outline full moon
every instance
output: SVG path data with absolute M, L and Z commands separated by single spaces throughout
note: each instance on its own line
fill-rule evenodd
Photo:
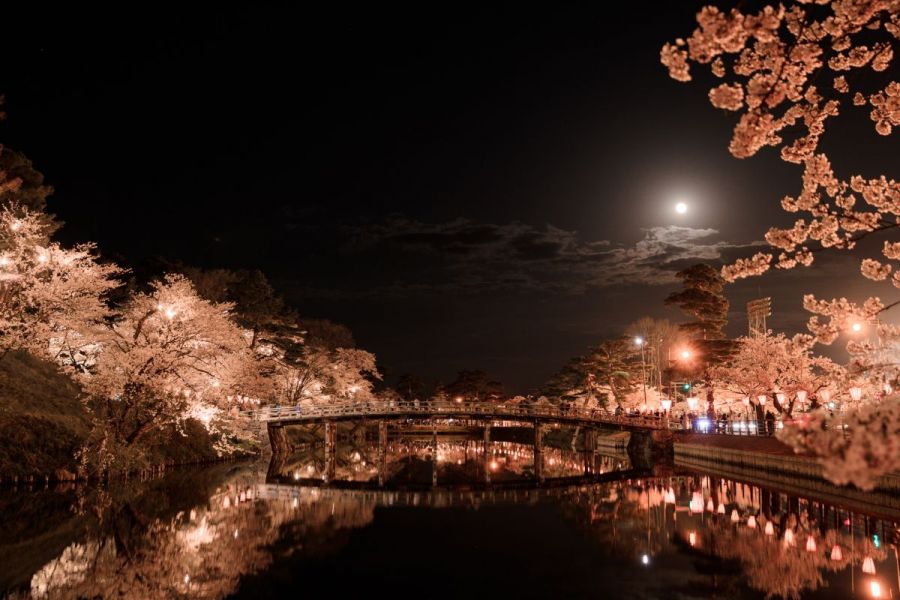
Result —
M 687 204 L 684 202 L 678 202 L 675 206 L 675 211 L 679 214 L 684 214 L 687 212 L 688 208 Z

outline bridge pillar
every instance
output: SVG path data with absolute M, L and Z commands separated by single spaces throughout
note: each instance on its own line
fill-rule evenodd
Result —
M 437 435 L 437 423 L 436 419 L 431 419 L 432 427 L 432 486 L 436 486 L 438 481 L 438 458 Z
M 267 425 L 267 431 L 272 451 L 275 456 L 285 456 L 289 454 L 293 451 L 293 447 L 287 435 L 285 428 L 281 424 L 269 422 Z
M 544 470 L 542 448 L 542 443 L 543 435 L 542 426 L 539 422 L 535 421 L 534 426 L 534 438 L 533 447 L 535 476 L 540 484 L 544 482 Z
M 627 452 L 634 469 L 652 469 L 655 464 L 662 463 L 671 463 L 674 456 L 673 435 L 670 429 L 661 430 L 644 430 L 631 432 L 627 448 Z
M 592 428 L 586 428 L 584 431 L 584 450 L 590 452 L 594 452 L 596 449 L 597 433 L 596 429 Z
M 387 422 L 382 420 L 378 422 L 378 450 L 379 454 L 378 457 L 379 462 L 378 469 L 378 483 L 379 487 L 383 486 L 384 484 L 386 473 L 386 462 L 388 435 L 387 426 Z
M 329 421 L 325 421 L 325 442 L 326 464 L 325 472 L 323 477 L 325 484 L 334 479 L 335 475 L 336 465 L 335 455 L 336 449 L 336 423 Z

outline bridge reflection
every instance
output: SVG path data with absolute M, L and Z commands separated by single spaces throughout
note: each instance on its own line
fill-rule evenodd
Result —
M 395 488 L 419 489 L 452 486 L 519 488 L 537 485 L 552 487 L 621 479 L 624 471 L 632 472 L 627 455 L 607 456 L 596 452 L 567 449 L 551 446 L 539 439 L 530 444 L 513 441 L 492 441 L 457 435 L 450 437 L 425 437 L 403 436 L 388 441 L 382 438 L 379 442 L 349 438 L 345 441 L 328 445 L 309 444 L 288 456 L 273 456 L 267 479 L 271 483 L 295 483 L 303 485 L 324 485 L 345 489 L 362 489 Z M 509 431 L 513 438 L 518 432 Z

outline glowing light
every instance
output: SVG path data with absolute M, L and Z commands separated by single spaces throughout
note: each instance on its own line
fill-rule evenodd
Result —
M 696 532 L 692 531 L 689 534 L 689 542 L 690 546 L 694 547 L 696 544 Z
M 667 504 L 676 504 L 676 499 L 673 487 L 669 487 L 664 496 L 664 502 Z
M 461 403 L 463 399 L 459 396 L 458 396 L 454 399 L 456 403 Z
M 641 556 L 641 560 L 642 564 L 647 565 L 649 564 L 649 557 L 646 553 Z
M 177 314 L 175 310 L 171 308 L 167 308 L 164 313 L 166 317 L 166 318 L 170 320 L 174 318 Z
M 46 263 L 48 260 L 48 258 L 46 254 L 42 252 L 38 254 L 37 258 L 38 262 L 42 263 Z
M 879 582 L 874 580 L 870 582 L 870 593 L 873 598 L 881 598 L 882 596 L 881 586 Z
M 11 260 L 8 257 L 4 256 L 0 256 L 0 266 L 5 267 L 11 264 Z
M 691 513 L 703 513 L 703 508 L 702 495 L 698 492 L 694 492 L 691 499 L 689 506 Z
M 688 210 L 688 205 L 684 202 L 680 202 L 676 203 L 675 208 L 676 213 L 681 214 L 686 214 Z
M 750 515 L 747 521 L 747 524 L 748 528 L 754 529 L 757 527 L 757 523 L 756 519 L 754 515 Z
M 784 405 L 785 399 L 785 394 L 781 392 L 776 393 L 776 397 L 780 405 Z
M 855 333 L 857 333 L 861 331 L 863 327 L 861 323 L 857 322 L 856 322 L 851 325 L 851 330 Z
M 885 383 L 884 386 L 884 392 L 887 396 L 888 395 L 892 394 L 893 390 L 893 389 L 890 383 Z M 0 260 L 0 264 L 3 264 L 1 258 Z
M 802 404 L 806 402 L 807 398 L 807 394 L 808 395 L 806 390 L 798 390 L 796 393 L 797 400 Z
M 498 461 L 491 461 L 490 466 L 490 467 L 492 471 L 496 471 L 498 469 L 499 465 L 497 462 Z
M 858 386 L 852 386 L 849 391 L 852 399 L 857 402 L 861 399 L 862 395 L 862 388 Z
M 785 546 L 795 546 L 795 535 L 791 528 L 787 528 L 784 533 L 783 542 Z
M 634 338 L 634 341 L 635 345 L 640 346 L 642 346 L 644 342 L 644 340 L 642 337 L 638 336 Z
M 708 512 L 713 512 L 715 508 L 715 507 L 711 498 L 707 501 L 706 510 Z
M 18 231 L 21 227 L 22 223 L 18 220 L 13 220 L 10 224 L 10 229 L 13 231 Z
M 768 521 L 766 524 L 765 529 L 764 531 L 767 536 L 774 536 L 774 527 L 772 522 Z
M 831 397 L 831 392 L 828 388 L 824 388 L 818 392 L 819 397 L 821 398 L 824 403 L 828 403 Z
M 682 350 L 680 354 L 681 358 L 684 360 L 686 360 L 690 358 L 691 354 L 689 350 Z
M 866 556 L 863 561 L 862 570 L 865 573 L 873 575 L 877 572 L 876 571 L 873 559 L 869 556 Z
M 807 552 L 817 552 L 817 545 L 812 535 L 807 537 L 806 548 Z
M 663 410 L 667 412 L 671 409 L 672 401 L 669 399 L 662 399 L 660 403 Z
M 738 523 L 740 520 L 740 516 L 737 510 L 733 509 L 731 513 L 730 519 L 732 523 Z M 722 508 L 724 509 L 724 505 Z M 723 513 L 724 515 L 724 511 L 723 509 Z
M 767 398 L 766 395 L 758 395 L 757 399 L 760 406 L 765 406 Z
M 183 580 L 183 581 L 185 584 L 189 584 L 190 580 L 190 576 L 187 574 L 185 574 Z
M 839 545 L 835 544 L 832 549 L 830 555 L 831 560 L 836 562 L 843 560 L 843 556 L 841 547 Z
M 744 396 L 743 401 L 744 405 L 749 408 L 751 401 L 749 396 Z
M 696 397 L 688 397 L 687 400 L 688 407 L 690 411 L 694 411 L 697 409 L 698 403 L 698 398 Z

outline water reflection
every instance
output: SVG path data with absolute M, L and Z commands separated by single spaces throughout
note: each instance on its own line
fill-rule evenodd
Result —
M 301 453 L 266 473 L 261 465 L 223 465 L 175 472 L 157 480 L 118 485 L 110 489 L 7 490 L 0 501 L 0 583 L 11 597 L 68 598 L 276 597 L 299 591 L 311 593 L 328 589 L 327 573 L 341 573 L 343 595 L 372 583 L 359 575 L 376 568 L 385 583 L 402 576 L 396 595 L 452 596 L 463 590 L 474 563 L 478 568 L 478 595 L 547 596 L 560 589 L 570 596 L 728 598 L 754 598 L 764 596 L 838 598 L 898 595 L 895 536 L 900 509 L 890 501 L 864 515 L 842 508 L 832 495 L 798 497 L 752 484 L 684 470 L 643 478 L 627 468 L 627 459 L 555 449 L 544 449 L 545 485 L 536 481 L 532 446 L 499 441 L 486 448 L 460 439 L 432 444 L 399 439 L 384 453 L 364 445 L 339 449 L 334 480 L 322 483 L 326 467 L 316 450 Z M 396 562 L 402 575 L 383 570 Z

